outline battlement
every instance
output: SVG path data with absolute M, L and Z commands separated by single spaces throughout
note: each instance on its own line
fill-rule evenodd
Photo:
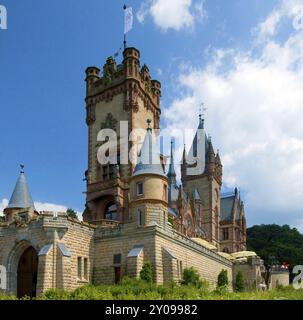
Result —
M 126 48 L 123 53 L 123 60 L 121 64 L 118 64 L 115 59 L 111 56 L 107 58 L 106 62 L 103 66 L 102 74 L 100 74 L 100 68 L 91 66 L 86 69 L 86 79 L 87 87 L 86 100 L 88 104 L 94 104 L 100 100 L 110 101 L 114 96 L 122 93 L 127 94 L 131 91 L 134 95 L 141 95 L 142 99 L 148 98 L 153 106 L 160 109 L 161 83 L 157 80 L 152 79 L 148 67 L 144 64 L 140 70 L 140 51 L 132 47 L 130 48 Z

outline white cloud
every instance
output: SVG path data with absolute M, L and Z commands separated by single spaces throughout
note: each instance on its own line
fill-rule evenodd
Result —
M 292 32 L 284 43 L 279 43 L 271 38 L 260 47 L 262 53 L 257 56 L 251 52 L 243 52 L 231 49 L 213 51 L 213 59 L 204 67 L 191 67 L 180 72 L 177 85 L 182 90 L 180 97 L 175 99 L 163 113 L 169 130 L 192 126 L 192 115 L 197 113 L 198 105 L 204 100 L 208 107 L 206 121 L 207 131 L 212 134 L 214 146 L 220 147 L 220 152 L 224 167 L 224 182 L 231 187 L 238 185 L 245 191 L 248 223 L 288 223 L 302 229 L 303 199 L 303 123 L 301 117 L 303 102 L 303 31 Z M 267 26 L 267 34 L 275 35 L 275 28 Z M 266 29 L 260 29 L 257 37 Z
M 204 0 L 145 0 L 142 4 L 137 14 L 137 18 L 140 23 L 143 23 L 147 15 L 151 16 L 155 24 L 161 29 L 165 31 L 169 29 L 180 30 L 186 28 L 192 29 L 197 22 L 204 22 L 207 18 L 207 14 L 204 8 Z
M 284 21 L 290 21 L 293 25 L 299 16 L 302 17 L 303 11 L 303 0 L 282 0 L 276 8 L 269 14 L 265 20 L 259 23 L 257 27 L 253 29 L 253 33 L 256 37 L 257 42 L 263 42 L 274 36 L 278 33 L 279 29 Z
M 66 212 L 68 208 L 67 206 L 50 203 L 36 202 L 34 204 L 37 211 L 40 212 L 44 211 L 53 212 Z M 8 203 L 8 200 L 6 199 L 2 199 L 2 200 L 0 203 L 0 215 L 3 214 L 3 210 L 7 207 Z M 81 212 L 77 212 L 79 218 L 81 218 L 82 214 Z

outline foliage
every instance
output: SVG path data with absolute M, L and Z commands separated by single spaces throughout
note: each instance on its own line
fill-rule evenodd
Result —
M 303 300 L 303 290 L 295 290 L 292 286 L 279 288 L 271 291 L 236 292 L 222 291 L 212 291 L 203 289 L 190 285 L 178 285 L 171 283 L 166 285 L 160 286 L 137 279 L 126 278 L 122 280 L 120 284 L 116 285 L 99 285 L 101 286 L 86 285 L 70 292 L 66 292 L 62 290 L 50 290 L 37 299 L 42 300 L 129 300 Z M 0 300 L 16 300 L 16 297 L 6 294 L 0 292 Z
M 240 271 L 239 271 L 236 276 L 235 285 L 235 291 L 238 292 L 243 292 L 245 288 L 244 280 L 244 276 L 242 272 Z
M 227 290 L 228 286 L 228 277 L 227 270 L 223 269 L 222 269 L 218 276 L 217 284 L 217 288 L 220 292 L 226 290 Z
M 207 288 L 208 286 L 207 282 L 203 281 L 200 277 L 199 273 L 198 272 L 194 267 L 190 267 L 183 270 L 182 281 L 181 283 L 184 285 L 191 285 L 200 288 Z
M 77 219 L 78 221 L 78 216 L 76 212 L 77 211 L 72 210 L 74 209 L 68 208 L 66 212 L 67 216 L 73 219 Z
M 286 262 L 290 264 L 290 266 L 301 265 L 303 264 L 303 235 L 295 228 L 291 228 L 287 225 L 280 226 L 273 224 L 271 225 L 258 225 L 247 229 L 247 244 L 248 250 L 254 251 L 263 259 L 266 266 L 268 267 L 274 264 Z
M 144 264 L 141 271 L 140 272 L 140 279 L 145 281 L 149 283 L 151 283 L 153 279 L 153 275 L 152 268 L 151 264 L 148 262 Z

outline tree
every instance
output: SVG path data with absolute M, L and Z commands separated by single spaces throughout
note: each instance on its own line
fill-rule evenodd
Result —
M 153 279 L 153 274 L 151 264 L 148 262 L 144 264 L 140 272 L 140 278 L 145 281 L 149 283 L 151 283 Z
M 239 271 L 236 276 L 235 287 L 235 291 L 238 292 L 243 292 L 245 288 L 244 281 L 244 276 L 242 272 L 240 271 Z
M 220 272 L 218 276 L 217 287 L 219 290 L 226 289 L 228 286 L 228 277 L 227 270 L 223 269 L 222 270 L 221 272 Z
M 287 225 L 280 226 L 273 224 L 271 225 L 257 225 L 247 229 L 247 244 L 248 250 L 254 251 L 263 259 L 266 266 L 269 267 L 273 264 L 282 264 L 286 262 L 290 264 L 290 267 L 303 264 L 303 235 L 295 228 L 291 228 Z
M 67 216 L 71 218 L 76 219 L 78 220 L 78 216 L 76 212 L 77 211 L 72 210 L 74 209 L 68 208 L 66 212 Z

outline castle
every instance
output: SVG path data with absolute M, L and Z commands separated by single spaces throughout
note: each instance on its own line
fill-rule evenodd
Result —
M 88 67 L 86 71 L 86 121 L 88 128 L 88 167 L 85 174 L 87 186 L 85 208 L 82 221 L 68 217 L 67 213 L 37 212 L 22 168 L 19 178 L 8 206 L 4 211 L 5 220 L 0 225 L 0 265 L 5 266 L 7 274 L 7 290 L 20 296 L 26 295 L 33 296 L 40 294 L 51 288 L 70 290 L 87 283 L 100 284 L 118 283 L 123 276 L 138 277 L 143 264 L 148 261 L 152 264 L 154 281 L 159 284 L 171 281 L 181 281 L 183 269 L 194 266 L 203 278 L 215 287 L 218 275 L 223 268 L 227 271 L 231 289 L 236 274 L 240 269 L 244 274 L 247 286 L 253 287 L 262 281 L 262 261 L 254 252 L 246 252 L 246 222 L 244 208 L 237 189 L 232 195 L 221 196 L 222 174 L 222 165 L 219 153 L 215 153 L 211 139 L 206 135 L 202 115 L 197 122 L 197 131 L 191 146 L 191 153 L 196 156 L 202 140 L 205 151 L 204 170 L 194 175 L 187 173 L 194 165 L 188 161 L 188 155 L 185 149 L 181 166 L 181 185 L 177 183 L 174 157 L 173 142 L 171 146 L 170 162 L 166 173 L 166 157 L 154 151 L 154 130 L 160 128 L 160 111 L 161 83 L 152 79 L 147 65 L 140 66 L 140 52 L 135 48 L 126 48 L 123 53 L 123 61 L 118 65 L 112 56 L 104 63 L 102 76 L 98 67 Z M 97 138 L 100 130 L 110 128 L 116 132 L 118 139 L 123 139 L 119 124 L 122 120 L 127 122 L 129 131 L 145 128 L 140 150 L 134 149 L 136 141 L 123 142 L 134 152 L 135 162 L 129 161 L 123 164 L 121 160 L 123 144 L 119 144 L 116 163 L 99 164 L 97 151 L 104 143 Z M 143 161 L 151 158 L 158 161 Z

